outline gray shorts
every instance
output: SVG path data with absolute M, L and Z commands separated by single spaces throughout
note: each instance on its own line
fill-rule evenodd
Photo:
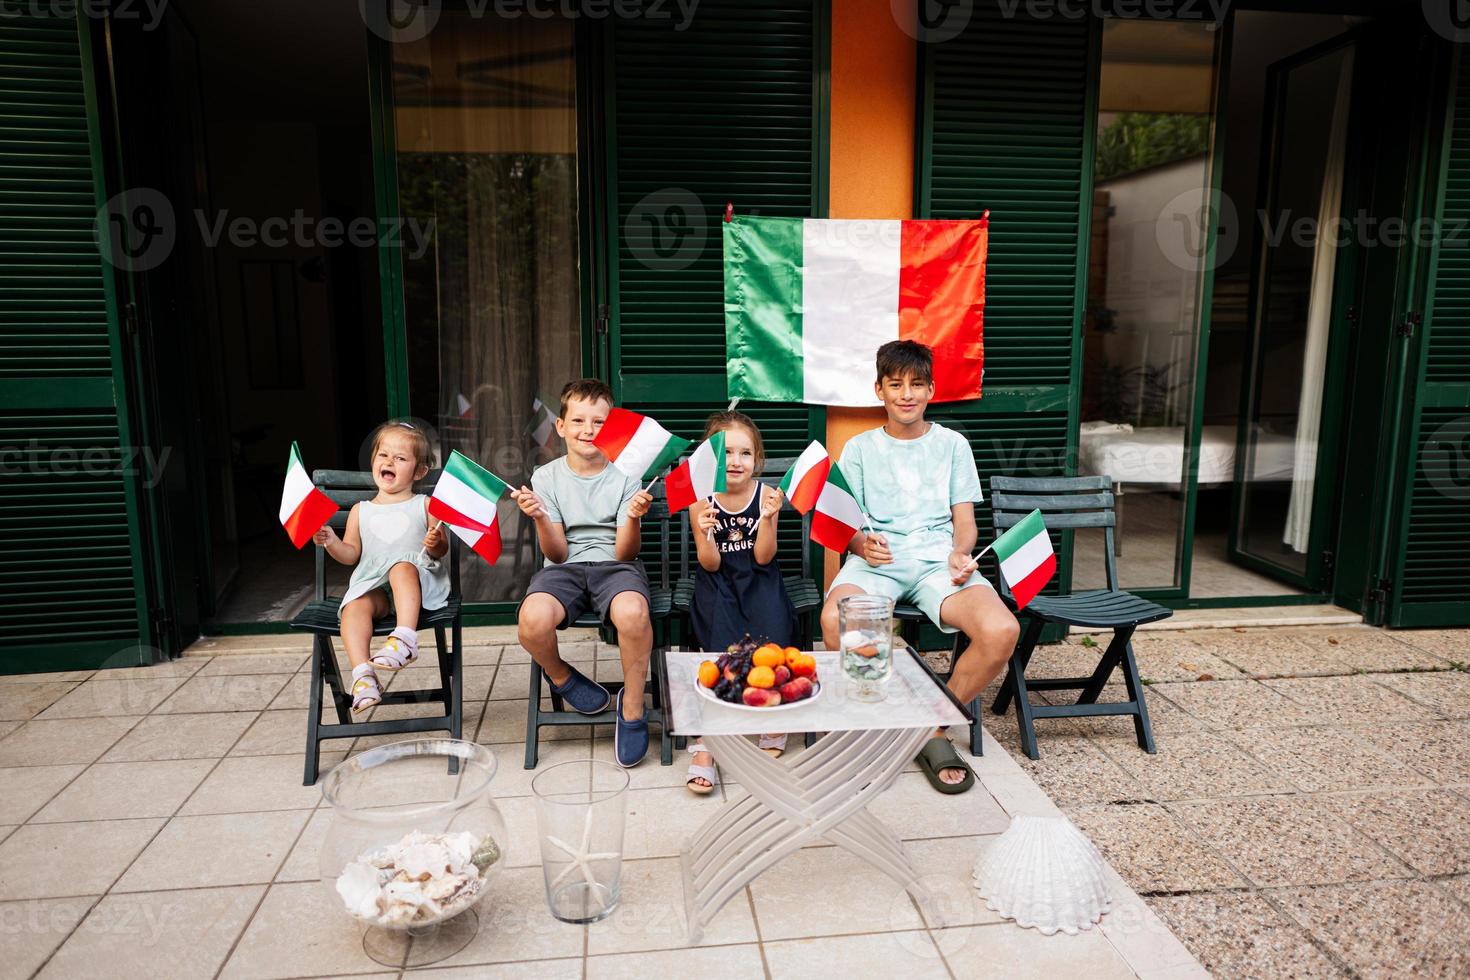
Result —
M 622 592 L 637 592 L 651 605 L 648 579 L 641 562 L 600 561 L 557 564 L 544 567 L 534 574 L 527 589 L 527 597 L 536 593 L 545 593 L 554 597 L 565 609 L 565 617 L 557 628 L 566 630 L 577 618 L 593 610 L 605 625 L 610 625 L 608 614 L 613 599 Z

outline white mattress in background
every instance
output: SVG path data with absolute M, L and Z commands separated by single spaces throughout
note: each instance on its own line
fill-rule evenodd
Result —
M 1089 475 L 1106 475 L 1117 483 L 1160 485 L 1170 489 L 1178 489 L 1182 481 L 1185 440 L 1184 427 L 1160 427 L 1136 428 L 1131 431 L 1106 430 L 1084 424 L 1079 436 L 1079 472 Z M 1237 431 L 1234 426 L 1205 426 L 1201 438 L 1198 484 L 1205 487 L 1231 483 L 1234 479 Z M 1254 471 L 1247 476 L 1253 481 L 1285 481 L 1291 478 L 1294 449 L 1293 437 L 1258 431 Z

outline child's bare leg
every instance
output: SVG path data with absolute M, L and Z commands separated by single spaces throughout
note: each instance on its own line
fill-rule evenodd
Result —
M 941 621 L 964 632 L 970 641 L 954 664 L 948 686 L 957 699 L 966 704 L 980 693 L 1006 666 L 1019 638 L 1019 624 L 995 591 L 987 586 L 971 586 L 946 598 L 940 608 Z M 953 784 L 963 781 L 964 770 L 944 769 L 938 774 L 944 782 Z M 943 729 L 938 729 L 936 737 L 944 735 Z
M 564 686 L 571 676 L 572 668 L 559 655 L 557 628 L 566 615 L 564 606 L 550 593 L 537 593 L 529 594 L 521 604 L 518 616 L 518 637 L 520 643 L 542 669 L 551 683 L 557 687 Z
M 395 564 L 389 571 L 388 580 L 392 589 L 394 610 L 397 628 L 410 630 L 416 633 L 421 604 L 421 589 L 418 567 L 406 561 Z
M 418 654 L 417 626 L 421 604 L 421 590 L 418 567 L 405 561 L 396 563 L 389 569 L 388 580 L 393 596 L 392 601 L 396 624 L 388 639 L 371 658 L 373 665 L 380 669 L 395 671 L 415 661 Z
M 340 617 L 340 636 L 352 667 L 357 667 L 369 661 L 373 622 L 388 610 L 388 596 L 380 589 L 374 589 L 367 594 L 347 603 L 342 607 Z
M 838 585 L 831 590 L 821 610 L 820 617 L 824 647 L 828 650 L 839 650 L 839 617 L 838 604 L 841 599 L 851 596 L 863 594 L 863 589 L 854 585 Z
M 352 667 L 352 680 L 350 692 L 354 714 L 380 702 L 382 696 L 381 689 L 371 658 L 370 649 L 374 620 L 387 612 L 390 603 L 383 589 L 374 589 L 367 594 L 344 604 L 341 613 L 340 633 Z
M 653 634 L 647 600 L 639 592 L 625 591 L 614 597 L 609 609 L 609 617 L 617 631 L 624 678 L 623 716 L 626 721 L 635 721 L 643 717 L 645 680 L 652 648 Z

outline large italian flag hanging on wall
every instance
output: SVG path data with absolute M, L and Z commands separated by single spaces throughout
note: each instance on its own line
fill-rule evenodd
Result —
M 983 367 L 983 320 L 988 220 L 838 220 L 735 216 L 723 223 L 728 395 L 757 400 L 857 406 L 874 406 L 875 352 L 883 343 L 904 338 L 925 343 L 934 350 L 935 402 L 980 398 Z

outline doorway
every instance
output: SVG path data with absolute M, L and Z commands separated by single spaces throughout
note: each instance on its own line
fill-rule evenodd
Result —
M 1140 20 L 1103 22 L 1078 469 L 1112 478 L 1118 501 L 1118 568 L 1122 586 L 1182 605 L 1319 601 L 1331 590 L 1331 542 L 1336 538 L 1335 420 L 1341 415 L 1354 256 L 1318 234 L 1353 204 L 1352 45 L 1357 20 L 1338 15 L 1235 11 L 1226 25 Z M 1100 588 L 1102 535 L 1077 535 L 1074 585 Z
M 201 633 L 278 629 L 309 599 L 313 554 L 294 549 L 280 529 L 277 509 L 290 444 L 298 443 L 307 468 L 357 467 L 366 434 L 387 415 L 365 31 L 355 0 L 322 0 L 305 6 L 282 0 L 246 5 L 220 0 L 176 0 L 148 30 L 123 17 L 107 22 L 118 162 L 114 182 L 151 206 L 174 236 L 166 256 L 128 271 L 123 288 L 138 317 L 150 444 L 170 450 L 171 462 L 153 503 L 160 532 L 158 601 L 173 648 Z

